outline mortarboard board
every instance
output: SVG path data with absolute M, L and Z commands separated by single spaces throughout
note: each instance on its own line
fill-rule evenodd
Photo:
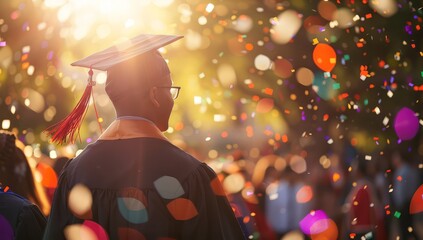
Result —
M 75 133 L 79 134 L 79 130 L 83 119 L 86 113 L 90 98 L 93 97 L 92 88 L 96 83 L 92 80 L 93 73 L 92 69 L 106 71 L 115 66 L 118 65 L 142 55 L 156 50 L 184 37 L 183 36 L 173 35 L 162 35 L 142 34 L 133 38 L 93 54 L 87 57 L 70 64 L 73 66 L 77 66 L 89 68 L 89 76 L 87 86 L 79 102 L 70 114 L 64 119 L 52 126 L 46 129 L 47 134 L 51 137 L 51 141 L 61 144 L 65 143 L 69 140 L 73 143 L 76 137 Z M 96 115 L 98 114 L 94 103 Z
M 170 35 L 157 35 L 143 34 L 129 40 L 116 45 L 99 52 L 93 54 L 85 58 L 75 62 L 70 65 L 77 66 L 101 70 L 105 71 L 112 67 L 116 65 L 153 50 L 155 50 L 167 45 L 183 37 L 184 36 Z

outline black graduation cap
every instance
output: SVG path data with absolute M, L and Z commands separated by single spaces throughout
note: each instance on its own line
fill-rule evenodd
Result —
M 133 38 L 129 40 L 108 48 L 104 50 L 93 54 L 87 57 L 77 61 L 71 64 L 73 66 L 77 66 L 100 70 L 105 71 L 112 67 L 116 65 L 153 50 L 156 50 L 169 44 L 183 37 L 184 36 L 170 35 L 159 35 L 143 34 Z
M 175 35 L 162 35 L 142 34 L 133 38 L 93 54 L 87 57 L 70 64 L 73 66 L 77 66 L 89 68 L 89 76 L 87 86 L 79 102 L 70 114 L 64 119 L 52 126 L 46 129 L 47 134 L 51 137 L 51 141 L 61 144 L 65 143 L 69 140 L 73 143 L 79 132 L 80 127 L 86 113 L 90 98 L 92 97 L 92 88 L 95 84 L 92 78 L 93 74 L 92 69 L 106 71 L 117 65 L 122 64 L 144 54 L 146 54 L 156 50 L 184 37 L 183 36 Z M 95 108 L 96 114 L 97 116 L 97 111 Z

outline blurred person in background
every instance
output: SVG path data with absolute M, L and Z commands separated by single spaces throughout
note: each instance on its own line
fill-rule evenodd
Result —
M 346 199 L 344 210 L 346 214 L 345 218 L 346 234 L 345 238 L 352 239 L 365 239 L 369 240 L 371 239 L 382 240 L 386 239 L 386 235 L 383 231 L 385 231 L 383 215 L 383 209 L 377 196 L 377 190 L 370 180 L 368 175 L 369 161 L 367 155 L 358 154 L 357 158 L 351 163 L 351 172 L 352 188 Z
M 420 178 L 418 170 L 411 164 L 411 157 L 404 152 L 397 151 L 392 154 L 392 164 L 394 169 L 393 182 L 392 200 L 394 209 L 393 216 L 393 222 L 398 228 L 398 236 L 402 239 L 408 240 L 409 239 L 418 239 L 416 232 L 412 230 L 413 224 L 413 216 L 409 213 L 410 203 L 413 195 L 422 182 Z
M 50 211 L 50 205 L 46 195 L 40 183 L 35 180 L 33 172 L 34 171 L 29 164 L 24 152 L 16 145 L 16 138 L 14 134 L 10 132 L 2 131 L 4 132 L 0 132 L 0 140 L 2 148 L 0 155 L 2 159 L 2 164 L 1 168 L 0 181 L 4 187 L 8 186 L 10 190 L 19 195 L 22 196 L 39 207 L 45 216 L 48 216 Z
M 45 217 L 36 204 L 43 205 L 36 190 L 30 167 L 23 153 L 15 144 L 16 138 L 12 133 L 6 132 L 0 132 L 0 239 L 5 240 L 13 239 L 20 240 L 37 240 L 42 239 L 43 233 L 46 225 L 46 221 Z M 32 202 L 29 201 L 22 196 L 29 198 Z M 21 194 L 21 196 L 15 193 Z
M 265 208 L 265 212 L 269 223 L 277 235 L 277 239 L 281 239 L 283 236 L 292 231 L 299 230 L 299 222 L 308 214 L 311 209 L 311 201 L 304 201 L 303 197 L 297 198 L 297 195 L 305 185 L 303 181 L 299 179 L 300 175 L 292 170 L 290 166 L 286 166 L 284 170 L 279 173 L 279 178 L 267 187 L 266 191 Z

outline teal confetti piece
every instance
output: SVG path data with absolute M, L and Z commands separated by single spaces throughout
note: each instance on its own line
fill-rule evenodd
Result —
M 364 105 L 367 106 L 369 102 L 368 99 L 365 99 L 364 101 Z
M 333 86 L 334 91 L 335 90 L 340 89 L 340 84 L 338 83 L 334 83 Z
M 350 61 L 350 57 L 347 53 L 345 56 L 344 54 L 344 60 L 348 61 L 349 59 Z

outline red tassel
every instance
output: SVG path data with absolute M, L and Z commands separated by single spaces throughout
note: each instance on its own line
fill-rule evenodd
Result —
M 51 142 L 59 144 L 65 144 L 69 139 L 71 143 L 74 143 L 77 136 L 79 136 L 79 131 L 83 120 L 86 114 L 88 107 L 90 98 L 92 95 L 92 89 L 95 84 L 96 83 L 92 80 L 93 72 L 90 68 L 89 73 L 88 84 L 80 100 L 76 106 L 70 114 L 65 118 L 59 122 L 48 128 L 44 131 L 51 137 Z M 98 115 L 97 120 L 98 122 Z

